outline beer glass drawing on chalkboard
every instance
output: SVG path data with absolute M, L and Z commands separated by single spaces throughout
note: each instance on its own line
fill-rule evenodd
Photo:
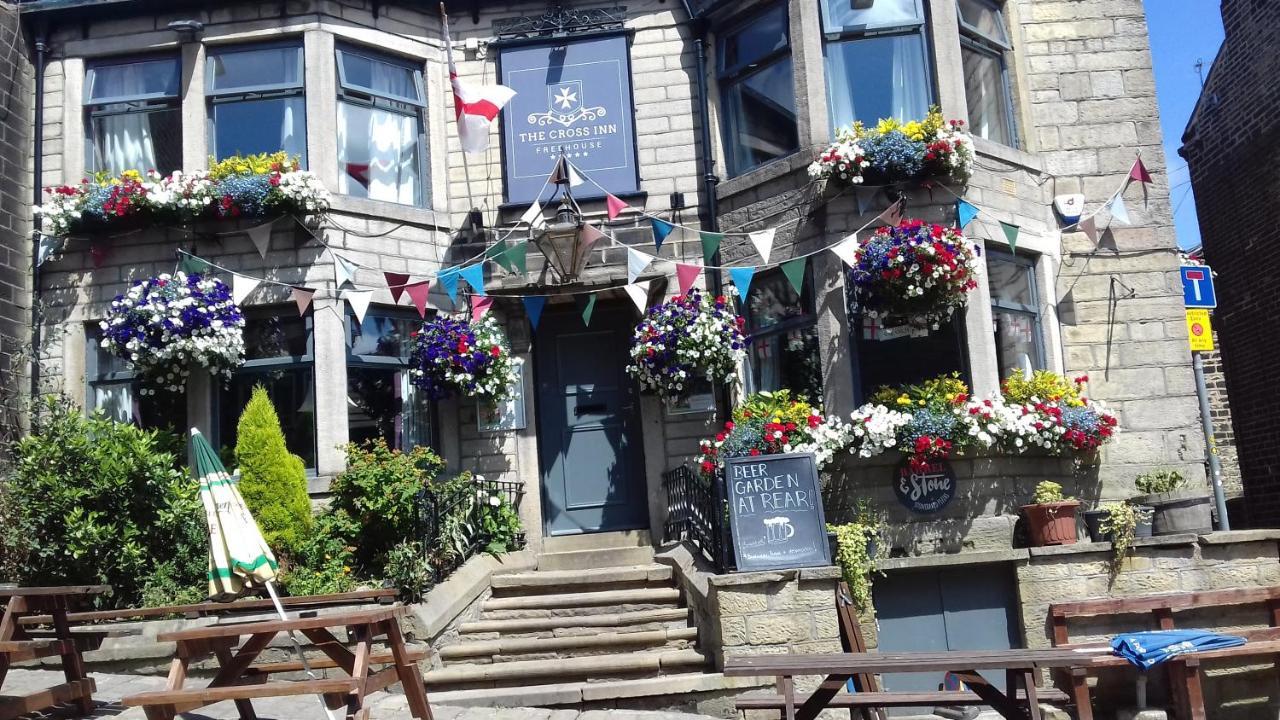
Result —
M 816 465 L 812 454 L 792 454 L 728 458 L 725 462 L 726 495 L 729 505 L 730 524 L 737 567 L 739 571 L 769 570 L 830 565 L 831 561 Z

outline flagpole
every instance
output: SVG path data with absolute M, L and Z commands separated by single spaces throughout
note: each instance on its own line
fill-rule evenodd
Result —
M 442 24 L 446 54 L 451 87 L 454 79 L 455 67 L 452 54 L 452 42 L 450 34 L 445 3 L 441 1 L 439 5 L 442 19 Z M 468 153 L 464 148 L 462 152 L 463 159 L 465 191 L 470 207 L 467 213 L 467 219 L 471 217 L 471 210 L 478 210 L 472 193 L 469 166 Z M 461 145 L 461 128 L 459 128 L 459 139 Z M 483 222 L 483 212 L 481 218 Z

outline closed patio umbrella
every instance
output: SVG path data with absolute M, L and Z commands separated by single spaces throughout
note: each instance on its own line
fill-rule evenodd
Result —
M 1174 656 L 1243 645 L 1247 642 L 1244 638 L 1198 630 L 1171 630 L 1128 633 L 1117 635 L 1110 641 L 1113 653 L 1128 660 L 1132 664 L 1145 670 Z

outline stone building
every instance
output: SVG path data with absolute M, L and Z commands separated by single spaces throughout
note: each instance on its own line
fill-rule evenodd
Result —
M 181 418 L 229 446 L 240 408 L 254 383 L 268 384 L 292 451 L 304 458 L 318 496 L 344 464 L 341 444 L 381 436 L 397 447 L 429 443 L 456 469 L 524 483 L 523 524 L 544 583 L 580 584 L 597 578 L 582 567 L 650 562 L 669 515 L 664 473 L 685 464 L 720 424 L 709 398 L 674 407 L 635 392 L 622 369 L 637 313 L 627 294 L 627 246 L 660 257 L 643 274 L 655 295 L 675 292 L 674 262 L 702 263 L 699 229 L 742 233 L 775 227 L 772 260 L 761 264 L 742 307 L 751 339 L 745 390 L 788 389 L 822 399 L 827 412 L 846 416 L 876 387 L 958 371 L 978 395 L 994 392 L 1008 373 L 1038 368 L 1087 377 L 1090 394 L 1118 413 L 1123 432 L 1091 463 L 1024 457 L 959 460 L 957 500 L 935 515 L 912 515 L 892 497 L 888 463 L 851 461 L 837 473 L 828 519 L 845 520 L 853 498 L 868 497 L 887 514 L 892 530 L 876 591 L 881 648 L 1046 645 L 1045 614 L 1049 601 L 1274 582 L 1275 544 L 1263 536 L 1241 550 L 1258 558 L 1248 579 L 1220 577 L 1202 569 L 1222 559 L 1192 535 L 1157 544 L 1113 584 L 1104 576 L 1108 546 L 1084 544 L 1050 553 L 1021 547 L 1014 526 L 1038 479 L 1058 479 L 1086 503 L 1132 497 L 1137 473 L 1175 467 L 1204 488 L 1204 453 L 1179 292 L 1177 262 L 1143 6 L 1139 0 L 881 0 L 851 3 L 834 0 L 639 0 L 629 3 L 448 2 L 460 77 L 471 84 L 508 83 L 520 92 L 486 155 L 463 160 L 454 122 L 440 18 L 421 4 L 386 0 L 291 0 L 279 3 L 33 1 L 23 5 L 26 26 L 47 34 L 51 54 L 44 67 L 42 184 L 51 187 L 140 163 L 191 171 L 236 151 L 286 150 L 300 156 L 333 194 L 332 211 L 309 226 L 282 217 L 260 255 L 244 228 L 145 227 L 125 234 L 71 237 L 42 269 L 44 384 L 121 417 L 147 423 Z M 813 185 L 806 169 L 840 124 L 922 116 L 931 104 L 974 128 L 977 160 L 968 185 L 904 189 L 904 215 L 953 225 L 958 194 L 982 209 L 966 232 L 984 245 L 982 281 L 957 319 L 927 337 L 871 341 L 847 306 L 842 265 L 831 253 L 814 253 L 797 294 L 777 265 L 831 245 L 876 218 L 890 203 L 876 188 L 841 193 Z M 523 274 L 485 262 L 485 286 L 524 369 L 519 403 L 493 426 L 472 401 L 427 402 L 406 382 L 404 341 L 418 313 L 390 290 L 385 272 L 431 279 L 431 312 L 456 309 L 437 277 L 505 240 L 535 239 L 523 218 L 562 148 L 586 178 L 576 192 L 583 216 L 609 234 L 573 283 L 562 283 L 535 249 Z M 176 268 L 175 249 L 200 257 L 221 273 L 268 279 L 246 299 L 250 358 L 229 384 L 192 384 L 182 405 L 139 397 L 130 369 L 99 350 L 95 323 L 130 282 Z M 681 543 L 665 550 L 706 658 L 717 665 L 726 653 L 837 649 L 829 568 L 717 576 L 697 550 Z M 1052 207 L 1055 196 L 1079 192 L 1093 211 L 1124 187 L 1130 224 L 1100 222 L 1104 243 L 1064 228 Z M 556 103 L 570 114 L 599 109 L 585 137 L 517 132 Z M 367 315 L 359 322 L 335 283 L 335 255 L 354 265 L 354 287 L 373 291 Z M 618 665 L 636 673 L 703 666 L 702 656 L 652 654 Z M 681 676 L 688 685 L 629 685 L 615 695 L 735 689 Z M 976 641 L 955 624 L 953 602 L 973 603 L 988 620 Z M 728 235 L 721 247 L 721 266 L 755 263 L 747 237 Z M 519 693 L 549 703 L 587 702 L 590 692 L 578 686 Z M 670 571 L 606 569 L 624 587 L 673 577 Z M 455 599 L 425 627 L 450 638 L 463 603 Z M 1155 178 L 1151 185 L 1124 184 L 1138 151 Z M 657 251 L 650 222 L 637 210 L 679 225 Z M 466 664 L 437 682 L 464 684 L 486 674 Z M 550 296 L 535 331 L 522 298 Z M 300 318 L 289 286 L 318 290 Z M 144 142 L 121 141 L 138 116 L 145 112 Z M 711 274 L 701 281 L 730 295 L 731 274 Z M 633 209 L 611 219 L 604 190 Z M 595 293 L 590 325 L 583 322 L 583 293 Z M 1015 250 L 999 223 L 1021 228 Z M 585 661 L 566 675 L 605 672 Z M 989 579 L 974 596 L 973 572 Z
M 1280 503 L 1275 492 L 1280 451 L 1271 424 L 1268 342 L 1275 324 L 1275 303 L 1267 294 L 1280 277 L 1280 266 L 1264 253 L 1253 252 L 1277 215 L 1276 203 L 1264 201 L 1239 209 L 1238 194 L 1247 188 L 1267 199 L 1267 188 L 1275 187 L 1273 140 L 1280 128 L 1267 111 L 1276 104 L 1275 94 L 1266 90 L 1267 79 L 1280 63 L 1280 54 L 1275 47 L 1277 10 L 1271 6 L 1225 0 L 1221 8 L 1226 35 L 1183 136 L 1180 153 L 1187 161 L 1196 198 L 1205 260 L 1215 270 L 1220 302 L 1215 312 L 1226 385 L 1231 398 L 1232 423 L 1248 521 L 1256 526 L 1273 526 L 1280 518 Z
M 9 3 L 0 3 L 0 85 L 4 110 L 0 120 L 0 174 L 6 181 L 0 189 L 0 389 L 0 442 L 11 440 L 21 426 L 21 400 L 28 391 L 29 333 L 31 325 L 31 235 L 30 208 L 32 195 L 31 168 L 31 116 L 32 74 L 27 44 L 20 26 L 17 9 Z

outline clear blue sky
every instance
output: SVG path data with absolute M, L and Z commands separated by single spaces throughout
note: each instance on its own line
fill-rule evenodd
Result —
M 1223 37 L 1219 0 L 1146 0 L 1145 5 L 1149 28 L 1164 147 L 1169 169 L 1169 180 L 1178 244 L 1185 249 L 1200 243 L 1200 234 L 1185 161 L 1176 153 L 1181 144 L 1180 138 L 1199 95 L 1200 81 L 1195 68 L 1196 60 L 1203 60 L 1203 73 L 1206 77 Z

